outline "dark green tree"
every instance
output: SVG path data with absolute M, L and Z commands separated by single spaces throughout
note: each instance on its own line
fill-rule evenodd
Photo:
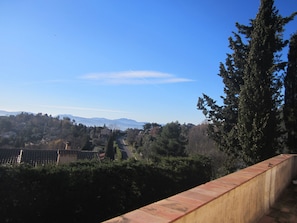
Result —
M 162 129 L 162 130 L 160 134 L 157 138 L 152 148 L 155 152 L 157 155 L 166 156 L 183 156 L 185 155 L 185 151 L 186 139 L 182 134 L 182 130 L 181 125 L 177 122 L 173 122 L 166 124 Z
M 227 154 L 226 167 L 228 171 L 232 171 L 234 167 L 234 161 L 239 159 L 241 148 L 237 135 L 238 107 L 238 99 L 240 91 L 240 88 L 243 84 L 243 74 L 245 62 L 248 51 L 248 45 L 243 42 L 242 37 L 243 36 L 248 39 L 252 28 L 251 26 L 245 26 L 237 24 L 238 33 L 233 32 L 234 37 L 229 37 L 229 48 L 234 52 L 227 55 L 225 64 L 220 63 L 220 71 L 218 75 L 221 77 L 225 86 L 224 89 L 225 96 L 221 97 L 224 105 L 220 106 L 214 100 L 205 94 L 203 94 L 203 97 L 199 97 L 197 107 L 202 110 L 209 123 L 208 128 L 208 134 L 214 141 L 220 150 Z
M 91 150 L 89 151 L 93 150 L 94 146 L 92 144 L 90 136 L 85 134 L 82 138 L 81 141 L 82 146 L 82 150 Z
M 234 160 L 248 165 L 275 154 L 273 148 L 270 154 L 263 150 L 263 145 L 257 149 L 253 149 L 254 153 L 250 151 L 249 147 L 258 143 L 250 136 L 264 138 L 257 131 L 264 132 L 258 128 L 260 127 L 264 113 L 267 116 L 268 109 L 270 118 L 269 122 L 271 126 L 274 118 L 277 127 L 278 121 L 277 111 L 280 101 L 280 79 L 276 73 L 284 69 L 285 63 L 281 62 L 277 54 L 288 43 L 282 39 L 283 26 L 294 18 L 295 14 L 284 18 L 279 15 L 273 4 L 274 0 L 262 0 L 260 9 L 256 19 L 250 21 L 249 26 L 242 25 L 235 23 L 239 33 L 233 33 L 234 38 L 229 38 L 229 46 L 233 53 L 227 54 L 227 58 L 225 64 L 220 63 L 220 71 L 219 76 L 223 78 L 225 96 L 222 97 L 224 103 L 220 106 L 216 101 L 203 93 L 203 97 L 199 97 L 197 107 L 202 110 L 209 123 L 209 128 L 208 133 L 218 146 L 218 148 L 228 155 L 227 163 L 230 165 L 225 167 L 230 171 L 234 171 Z M 250 157 L 260 156 L 261 158 L 251 161 Z M 277 138 L 277 129 L 275 133 L 266 136 L 269 138 L 273 135 Z M 258 79 L 254 79 L 253 75 L 259 75 Z M 268 143 L 264 148 L 271 147 Z M 251 133 L 252 127 L 255 132 Z M 253 91 L 254 87 L 258 91 Z M 242 96 L 242 91 L 246 92 Z M 264 76 L 263 80 L 260 75 Z M 248 77 L 244 77 L 247 73 Z M 255 82 L 254 86 L 251 84 Z
M 285 90 L 284 118 L 287 134 L 287 144 L 288 148 L 291 153 L 297 153 L 297 32 L 291 37 L 290 41 L 288 57 L 288 63 L 287 70 L 284 82 Z
M 281 77 L 278 72 L 284 69 L 284 63 L 280 61 L 279 53 L 287 43 L 282 37 L 283 29 L 284 25 L 294 18 L 294 16 L 284 18 L 279 15 L 275 7 L 273 0 L 262 0 L 256 19 L 252 21 L 253 29 L 251 33 L 249 45 L 250 49 L 247 58 L 243 76 L 244 84 L 241 89 L 239 99 L 238 122 L 238 134 L 243 153 L 242 157 L 246 164 L 250 165 L 274 156 L 278 145 L 278 138 L 280 135 L 280 130 L 279 126 L 280 122 L 279 109 L 280 105 Z
M 112 133 L 109 138 L 107 143 L 106 148 L 105 156 L 111 160 L 114 160 L 115 158 L 115 153 L 114 142 L 115 138 L 114 133 Z

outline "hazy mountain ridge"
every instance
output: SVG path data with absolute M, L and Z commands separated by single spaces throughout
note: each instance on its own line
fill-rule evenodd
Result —
M 129 128 L 133 128 L 142 129 L 144 124 L 148 122 L 140 122 L 130 119 L 125 118 L 115 119 L 109 119 L 96 117 L 92 118 L 88 118 L 76 116 L 74 116 L 70 114 L 62 114 L 57 116 L 61 117 L 59 118 L 65 118 L 67 117 L 71 120 L 75 120 L 76 123 L 81 124 L 88 126 L 105 126 L 111 129 L 114 129 L 125 130 Z M 26 112 L 22 111 L 18 112 L 10 112 L 2 110 L 0 110 L 0 116 L 4 116 L 17 115 L 23 112 L 31 114 L 31 112 Z

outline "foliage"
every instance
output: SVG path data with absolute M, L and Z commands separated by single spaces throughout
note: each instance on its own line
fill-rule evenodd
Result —
M 189 129 L 188 138 L 188 143 L 186 147 L 186 154 L 191 157 L 193 156 L 200 155 L 206 156 L 210 158 L 211 162 L 212 170 L 212 177 L 213 179 L 218 178 L 227 174 L 228 174 L 228 170 L 224 167 L 231 165 L 227 163 L 230 159 L 221 151 L 217 149 L 217 148 L 214 141 L 208 136 L 208 128 L 209 124 L 205 123 L 196 126 L 194 126 Z
M 138 147 L 141 145 L 141 138 L 140 134 L 141 130 L 139 129 L 127 129 L 126 132 L 126 139 L 127 143 L 137 148 Z
M 241 89 L 239 100 L 238 129 L 239 140 L 242 147 L 243 159 L 247 165 L 250 165 L 274 156 L 278 146 L 278 138 L 280 135 L 280 118 L 279 114 L 281 87 L 281 77 L 278 72 L 284 68 L 284 63 L 279 58 L 278 54 L 288 42 L 282 39 L 283 27 L 286 23 L 293 19 L 293 17 L 282 18 L 273 5 L 273 1 L 269 0 L 262 0 L 260 8 L 255 20 L 253 22 L 253 29 L 251 33 L 251 39 L 249 45 L 250 49 L 247 58 L 243 76 L 244 84 Z
M 147 158 L 151 158 L 155 156 L 185 156 L 185 147 L 187 143 L 187 134 L 185 131 L 185 125 L 182 125 L 177 122 L 171 122 L 162 127 L 159 125 L 151 125 L 150 128 L 146 127 L 142 139 L 142 144 L 139 149 L 143 156 Z
M 103 149 L 106 144 L 110 134 L 110 130 L 102 127 L 88 127 L 82 124 L 78 124 L 66 117 L 62 119 L 59 117 L 53 117 L 46 114 L 36 114 L 22 113 L 15 116 L 0 116 L 0 148 L 14 148 L 43 149 L 64 149 L 66 142 L 71 142 L 71 149 L 84 150 L 92 150 L 95 146 Z
M 186 139 L 182 134 L 182 130 L 181 125 L 177 122 L 173 122 L 166 124 L 162 129 L 160 135 L 157 137 L 153 147 L 155 154 L 163 156 L 183 156 L 185 155 L 185 151 Z
M 139 207 L 157 200 L 161 199 L 205 182 L 210 179 L 211 171 L 209 158 L 201 157 L 193 157 L 191 158 L 159 158 L 157 162 L 142 162 L 131 160 L 120 162 L 83 162 L 60 166 L 50 166 L 34 168 L 22 165 L 14 168 L 8 167 L 0 167 L 0 222 L 30 222 L 34 221 L 45 222 L 99 222 Z
M 115 158 L 115 150 L 116 150 L 114 146 L 115 135 L 113 134 L 111 134 L 108 140 L 106 147 L 105 157 L 111 159 L 109 160 L 114 160 Z
M 119 146 L 117 142 L 114 142 L 115 154 L 115 159 L 119 161 L 123 159 L 123 157 L 121 149 L 120 150 Z
M 212 178 L 217 178 L 226 174 L 229 172 L 222 166 L 228 161 L 228 157 L 223 153 L 217 150 L 216 146 L 206 131 L 209 125 L 208 123 L 203 123 L 198 125 L 188 124 L 180 124 L 177 122 L 173 122 L 162 126 L 155 123 L 148 123 L 145 125 L 143 130 L 133 129 L 128 129 L 126 141 L 136 155 L 137 159 L 150 160 L 155 160 L 159 157 L 192 157 L 197 155 L 201 155 L 209 157 L 211 161 L 212 171 Z M 175 147 L 171 145 L 179 145 Z
M 225 96 L 222 96 L 224 105 L 220 106 L 211 98 L 205 94 L 203 94 L 203 98 L 199 97 L 197 105 L 198 109 L 202 110 L 204 114 L 209 122 L 208 131 L 210 138 L 214 140 L 219 149 L 227 155 L 228 159 L 226 163 L 226 167 L 229 171 L 233 171 L 235 165 L 234 161 L 240 158 L 238 151 L 242 150 L 237 136 L 238 100 L 241 85 L 243 84 L 243 72 L 245 63 L 244 60 L 248 51 L 248 46 L 243 42 L 242 37 L 243 33 L 247 39 L 251 29 L 251 27 L 236 24 L 238 29 L 238 33 L 233 32 L 234 38 L 230 37 L 229 40 L 229 48 L 234 52 L 231 54 L 227 54 L 227 58 L 225 64 L 221 63 L 219 76 L 222 78 L 225 85 L 224 90 Z
M 285 63 L 280 61 L 280 57 L 277 53 L 282 50 L 288 41 L 282 39 L 283 26 L 294 18 L 295 13 L 288 17 L 283 17 L 279 15 L 277 10 L 273 6 L 273 0 L 262 0 L 260 8 L 256 18 L 250 22 L 250 26 L 236 24 L 239 33 L 234 33 L 234 39 L 229 38 L 230 48 L 234 53 L 228 54 L 225 65 L 221 63 L 219 76 L 221 76 L 225 85 L 223 101 L 223 105 L 218 105 L 215 100 L 204 94 L 198 100 L 197 108 L 203 111 L 209 122 L 209 135 L 216 143 L 220 149 L 227 154 L 231 162 L 238 161 L 249 165 L 269 157 L 273 155 L 277 144 L 279 119 L 278 112 L 280 104 L 280 94 L 281 84 L 279 72 L 284 69 Z M 227 167 L 231 172 L 239 164 Z
M 291 153 L 297 153 L 297 32 L 291 37 L 290 41 L 288 57 L 288 63 L 287 70 L 284 82 L 285 88 L 285 102 L 283 111 L 284 113 L 284 119 L 287 132 L 287 144 L 288 148 Z

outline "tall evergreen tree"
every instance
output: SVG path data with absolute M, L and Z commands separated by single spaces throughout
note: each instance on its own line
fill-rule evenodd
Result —
M 273 156 L 276 153 L 278 138 L 280 134 L 279 125 L 280 122 L 279 115 L 281 80 L 277 72 L 284 68 L 284 63 L 281 62 L 277 54 L 288 43 L 282 39 L 283 27 L 286 23 L 292 19 L 286 18 L 282 18 L 275 9 L 273 0 L 262 0 L 256 19 L 253 22 L 253 29 L 251 33 L 250 48 L 244 71 L 244 84 L 241 90 L 239 100 L 238 127 L 239 139 L 243 152 L 243 158 L 246 164 L 250 165 Z
M 261 5 L 256 19 L 250 21 L 249 26 L 241 25 L 237 23 L 238 33 L 234 33 L 234 39 L 229 38 L 230 48 L 234 53 L 228 54 L 225 65 L 221 63 L 219 76 L 221 76 L 225 85 L 224 89 L 223 106 L 219 105 L 211 98 L 203 93 L 203 98 L 199 97 L 197 107 L 202 110 L 209 122 L 209 132 L 210 136 L 216 143 L 221 151 L 226 153 L 231 161 L 235 159 L 242 160 L 248 165 L 256 162 L 274 154 L 275 148 L 269 153 L 262 148 L 270 148 L 269 144 L 265 144 L 268 140 L 264 141 L 263 134 L 270 128 L 274 128 L 273 133 L 267 135 L 267 139 L 273 136 L 277 137 L 277 112 L 279 104 L 280 88 L 280 79 L 276 74 L 277 71 L 283 70 L 285 64 L 279 60 L 280 56 L 276 54 L 280 50 L 288 43 L 282 39 L 283 26 L 294 18 L 295 13 L 288 17 L 282 18 L 273 6 L 274 0 L 261 0 Z M 232 171 L 232 166 L 226 167 Z M 262 143 L 257 146 L 258 141 Z M 257 148 L 251 148 L 252 145 Z M 267 123 L 263 123 L 266 119 Z
M 287 70 L 284 82 L 285 90 L 285 94 L 284 115 L 284 119 L 287 132 L 287 144 L 288 148 L 291 153 L 297 153 L 297 32 L 291 37 L 290 41 L 288 57 L 288 63 Z
M 106 148 L 105 156 L 111 160 L 114 160 L 115 158 L 115 152 L 114 143 L 115 137 L 115 133 L 113 132 L 110 136 L 107 143 Z
M 238 105 L 238 97 L 240 92 L 240 88 L 243 84 L 243 74 L 245 62 L 245 58 L 247 57 L 248 49 L 248 45 L 242 40 L 242 36 L 248 39 L 253 26 L 244 26 L 237 23 L 236 26 L 238 30 L 238 33 L 233 32 L 234 37 L 229 37 L 229 48 L 234 52 L 231 54 L 227 54 L 227 56 L 225 64 L 220 63 L 220 71 L 218 75 L 222 78 L 225 85 L 224 90 L 225 96 L 222 96 L 224 106 L 219 106 L 215 101 L 205 94 L 203 94 L 203 97 L 199 97 L 197 107 L 203 111 L 209 122 L 208 134 L 215 142 L 219 149 L 229 155 L 226 164 L 227 171 L 231 171 L 235 168 L 234 163 L 234 159 L 239 160 L 241 148 L 237 135 Z

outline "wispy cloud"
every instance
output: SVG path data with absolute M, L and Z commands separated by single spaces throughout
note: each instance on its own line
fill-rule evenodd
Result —
M 173 75 L 171 74 L 153 71 L 122 71 L 124 72 L 102 73 L 92 73 L 84 75 L 79 78 L 87 80 L 95 81 L 102 84 L 115 84 L 119 85 L 124 84 L 128 85 L 129 84 L 168 84 L 172 83 L 191 82 L 195 80 L 185 78 L 181 78 Z

